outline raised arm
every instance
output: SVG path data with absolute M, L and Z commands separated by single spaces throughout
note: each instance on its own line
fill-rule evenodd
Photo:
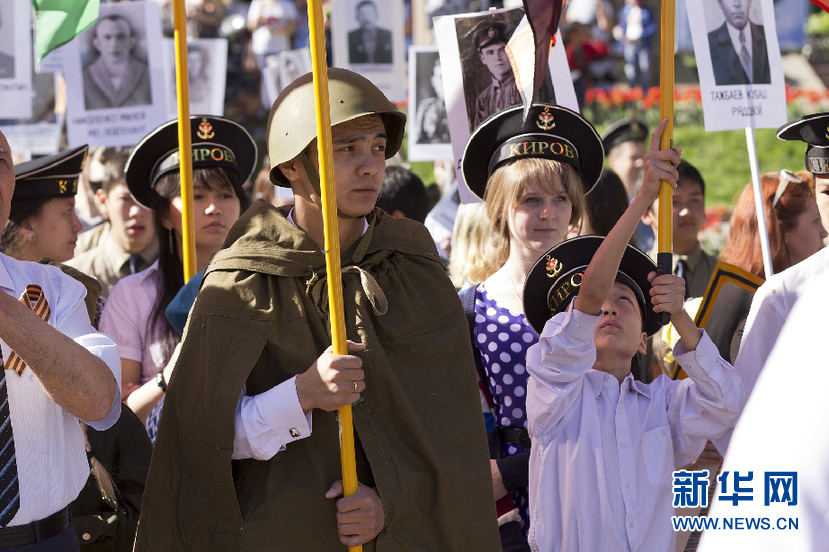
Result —
M 625 249 L 641 217 L 658 193 L 662 180 L 668 181 L 675 189 L 677 183 L 678 173 L 675 167 L 679 164 L 681 152 L 679 148 L 664 150 L 658 150 L 660 139 L 667 124 L 666 118 L 653 130 L 650 148 L 645 157 L 644 173 L 642 186 L 627 209 L 600 246 L 585 272 L 579 292 L 575 302 L 575 308 L 585 313 L 592 314 L 599 312 L 613 285 Z

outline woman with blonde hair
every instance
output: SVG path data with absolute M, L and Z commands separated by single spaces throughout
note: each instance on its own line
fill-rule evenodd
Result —
M 491 228 L 487 217 L 484 203 L 459 204 L 455 219 L 451 242 L 452 246 L 448 267 L 450 278 L 457 289 L 461 290 L 481 282 L 491 274 L 491 258 L 495 253 L 492 241 Z
M 467 144 L 462 163 L 463 176 L 470 189 L 484 200 L 485 217 L 490 228 L 491 249 L 480 262 L 478 283 L 460 293 L 468 318 L 481 391 L 490 408 L 485 413 L 490 441 L 492 477 L 504 550 L 528 550 L 526 536 L 529 525 L 527 485 L 528 481 L 529 440 L 525 405 L 527 374 L 524 363 L 526 349 L 539 339 L 524 317 L 523 284 L 529 271 L 549 249 L 565 239 L 571 226 L 580 224 L 585 212 L 584 195 L 600 177 L 604 155 L 600 137 L 590 123 L 574 112 L 558 106 L 536 104 L 531 107 L 525 123 L 521 106 L 509 109 L 492 116 L 478 127 Z

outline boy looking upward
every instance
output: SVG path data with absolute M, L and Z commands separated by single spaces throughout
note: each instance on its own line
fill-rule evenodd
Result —
M 643 186 L 606 239 L 587 236 L 564 242 L 550 251 L 531 272 L 526 282 L 525 307 L 530 323 L 540 330 L 537 303 L 548 303 L 554 317 L 545 324 L 538 343 L 527 351 L 527 368 L 530 375 L 527 404 L 532 449 L 530 459 L 530 545 L 535 550 L 583 550 L 617 552 L 623 550 L 672 550 L 676 539 L 670 519 L 674 512 L 671 490 L 671 471 L 696 459 L 709 439 L 721 435 L 734 424 L 743 395 L 742 384 L 731 366 L 720 357 L 715 346 L 683 310 L 684 282 L 674 274 L 656 276 L 654 264 L 641 252 L 627 244 L 641 216 L 657 194 L 663 178 L 676 188 L 680 150 L 657 150 L 665 120 L 655 129 L 646 158 Z M 682 339 L 673 353 L 691 378 L 675 382 L 662 375 L 650 384 L 634 381 L 629 371 L 635 354 L 645 350 L 647 336 L 660 328 L 655 315 L 667 311 Z M 532 315 L 527 303 L 537 305 Z

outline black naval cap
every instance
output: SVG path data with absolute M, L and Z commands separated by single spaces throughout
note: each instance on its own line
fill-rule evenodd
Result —
M 578 293 L 584 272 L 604 239 L 600 236 L 580 236 L 562 242 L 551 249 L 538 260 L 529 272 L 525 282 L 523 302 L 525 315 L 528 322 L 535 331 L 540 334 L 546 322 L 553 316 L 566 310 L 572 300 Z M 651 285 L 647 277 L 649 273 L 657 269 L 656 265 L 648 255 L 631 245 L 627 245 L 615 280 L 627 286 L 635 293 L 643 318 L 643 328 L 649 337 L 656 333 L 661 327 L 650 300 Z
M 564 107 L 545 104 L 534 104 L 530 108 L 525 122 L 523 118 L 523 106 L 519 105 L 494 114 L 478 126 L 467 143 L 461 163 L 462 174 L 469 189 L 482 199 L 488 179 L 500 165 L 522 158 L 540 158 L 556 160 L 572 165 L 580 175 L 584 193 L 590 190 L 600 177 L 603 165 L 604 153 L 601 140 L 594 127 L 579 114 Z
M 478 51 L 494 43 L 508 43 L 511 35 L 505 23 L 495 20 L 487 19 L 489 20 L 479 23 L 472 32 L 473 38 L 473 43 Z
M 607 127 L 602 134 L 602 138 L 605 154 L 609 154 L 610 150 L 614 147 L 628 141 L 645 142 L 648 136 L 649 132 L 648 126 L 642 121 L 628 118 L 616 122 Z
M 777 137 L 782 140 L 799 140 L 809 144 L 805 156 L 806 169 L 814 174 L 829 174 L 829 113 L 824 112 L 805 116 L 788 122 L 779 128 L 777 132 Z
M 191 120 L 191 144 L 193 168 L 222 167 L 235 171 L 244 183 L 252 174 L 257 156 L 257 147 L 251 135 L 239 124 L 223 117 L 208 115 L 192 115 Z M 140 141 L 132 151 L 125 167 L 125 177 L 128 188 L 136 201 L 148 208 L 155 208 L 162 199 L 155 189 L 155 184 L 163 176 L 171 172 L 179 170 L 180 162 L 178 135 L 178 120 L 172 120 L 158 127 Z
M 14 167 L 15 175 L 15 189 L 12 200 L 41 199 L 76 196 L 79 176 L 83 169 L 87 154 L 88 146 L 84 145 L 79 147 L 19 164 Z

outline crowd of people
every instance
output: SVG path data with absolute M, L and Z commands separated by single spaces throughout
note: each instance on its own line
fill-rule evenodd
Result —
M 247 94 L 252 104 L 224 115 L 191 115 L 191 151 L 179 151 L 177 120 L 156 127 L 132 148 L 78 147 L 16 165 L 0 127 L 0 347 L 5 369 L 0 385 L 0 550 L 330 550 L 517 551 L 724 550 L 718 542 L 675 531 L 672 476 L 706 467 L 712 480 L 733 447 L 746 459 L 766 429 L 751 425 L 766 387 L 785 367 L 775 342 L 791 343 L 785 327 L 809 317 L 800 299 L 829 274 L 824 243 L 829 225 L 829 114 L 819 113 L 788 122 L 777 137 L 807 143 L 805 170 L 782 170 L 761 176 L 764 223 L 759 225 L 750 182 L 737 200 L 725 249 L 717 256 L 703 250 L 698 237 L 705 217 L 705 159 L 686 160 L 680 148 L 658 146 L 668 120 L 651 129 L 635 118 L 618 121 L 601 133 L 581 114 L 551 103 L 515 106 L 484 116 L 467 143 L 458 170 L 478 203 L 458 205 L 457 187 L 436 200 L 400 157 L 408 118 L 371 81 L 349 69 L 327 69 L 347 354 L 333 353 L 318 140 L 311 73 L 289 82 L 264 113 L 255 71 L 227 99 Z M 246 23 L 256 67 L 303 40 L 302 0 L 252 0 Z M 241 2 L 190 1 L 191 32 L 213 37 Z M 572 1 L 570 28 L 614 32 L 613 5 Z M 630 0 L 621 12 L 626 58 L 639 59 L 633 40 L 646 41 L 649 15 L 640 0 Z M 341 467 L 339 408 L 352 405 L 357 486 L 349 493 Z M 746 273 L 756 295 L 707 295 L 719 259 Z M 672 210 L 671 272 L 656 271 L 659 208 Z M 179 173 L 183 156 L 193 159 L 192 223 L 187 223 Z M 701 296 L 720 305 L 719 323 L 699 329 L 694 310 Z M 826 477 L 805 463 L 800 474 L 821 501 Z M 829 531 L 810 499 L 809 535 Z M 195 274 L 185 277 L 187 231 L 193 232 Z M 665 181 L 673 190 L 672 206 L 659 206 L 659 190 Z M 771 265 L 763 257 L 764 237 L 769 243 Z

